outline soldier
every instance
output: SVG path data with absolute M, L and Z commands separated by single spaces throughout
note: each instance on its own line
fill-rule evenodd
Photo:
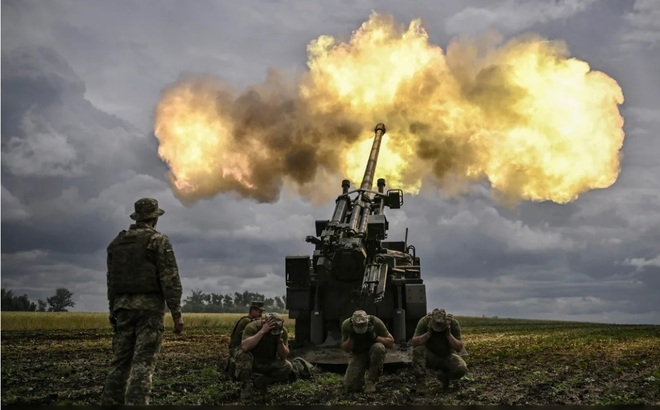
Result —
M 445 390 L 449 388 L 450 380 L 458 380 L 467 373 L 467 367 L 465 362 L 456 352 L 465 352 L 463 343 L 461 339 L 461 332 L 459 323 L 451 314 L 447 314 L 444 309 L 436 308 L 429 314 L 420 319 L 416 327 L 414 335 L 411 341 L 413 348 L 413 371 L 416 378 L 417 393 L 423 396 L 426 392 L 426 368 L 438 371 L 438 377 Z
M 368 367 L 368 373 L 364 388 L 364 393 L 375 393 L 377 383 L 382 371 L 387 348 L 392 348 L 394 343 L 393 337 L 380 319 L 361 310 L 357 310 L 353 313 L 352 317 L 344 320 L 341 327 L 342 337 L 341 347 L 346 352 L 351 354 L 345 375 L 344 385 L 347 392 L 361 391 L 366 370 Z
M 261 317 L 264 310 L 262 301 L 253 301 L 250 306 L 248 315 L 240 318 L 235 325 L 231 334 L 229 346 L 228 358 L 226 371 L 232 376 L 235 374 L 235 356 L 239 346 L 241 345 L 243 331 L 249 323 Z
M 265 392 L 269 384 L 288 381 L 292 375 L 293 369 L 292 363 L 287 359 L 289 352 L 287 331 L 284 327 L 282 318 L 276 313 L 268 313 L 257 320 L 250 322 L 243 331 L 241 344 L 235 356 L 236 364 L 236 377 L 241 383 L 241 399 L 246 400 L 251 397 L 251 385 L 250 380 L 252 377 L 254 386 Z
M 155 199 L 143 198 L 135 202 L 135 212 L 129 217 L 137 222 L 119 233 L 107 248 L 107 292 L 110 313 L 109 320 L 114 330 L 113 347 L 113 356 L 100 402 L 105 405 L 148 405 L 152 382 L 152 377 L 163 336 L 164 328 L 163 324 L 165 305 L 170 309 L 174 324 L 174 332 L 179 334 L 185 325 L 181 315 L 181 302 L 182 288 L 175 256 L 169 238 L 155 230 L 158 219 L 164 213 Z

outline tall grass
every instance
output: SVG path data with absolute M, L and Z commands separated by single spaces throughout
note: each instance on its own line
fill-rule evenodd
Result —
M 109 328 L 108 314 L 103 312 L 1 312 L 0 317 L 0 327 L 1 331 L 10 330 L 42 330 L 65 329 L 102 329 Z M 231 330 L 237 320 L 246 314 L 236 313 L 184 313 L 183 317 L 186 328 L 209 328 Z M 172 320 L 170 314 L 165 314 L 165 327 L 172 327 Z M 294 321 L 289 319 L 287 315 L 283 315 L 287 328 L 293 327 Z

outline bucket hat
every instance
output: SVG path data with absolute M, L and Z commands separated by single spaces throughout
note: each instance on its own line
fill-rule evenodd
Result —
M 136 201 L 134 206 L 135 212 L 130 215 L 130 218 L 136 221 L 142 221 L 160 217 L 165 211 L 159 208 L 158 200 L 151 198 L 143 198 Z

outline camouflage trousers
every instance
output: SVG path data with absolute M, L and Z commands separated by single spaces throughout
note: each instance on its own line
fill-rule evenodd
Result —
M 232 378 L 236 377 L 236 365 L 235 367 L 236 359 L 236 354 L 237 356 L 239 350 L 241 350 L 240 347 L 236 347 L 229 350 L 225 371 L 228 376 Z
M 141 310 L 131 310 L 121 309 L 116 311 L 117 323 L 112 344 L 113 354 L 101 399 L 101 405 L 148 405 L 152 384 L 152 377 L 162 342 L 164 329 L 163 322 L 163 313 Z
M 361 391 L 364 383 L 364 376 L 368 369 L 367 379 L 373 382 L 377 382 L 383 370 L 383 365 L 386 354 L 386 347 L 381 343 L 374 343 L 368 351 L 356 354 L 352 353 L 349 360 L 344 379 L 344 384 L 346 391 Z
M 445 376 L 450 380 L 457 380 L 464 376 L 467 372 L 467 366 L 464 360 L 456 354 L 452 354 L 442 357 L 436 355 L 427 349 L 425 345 L 414 347 L 412 356 L 413 366 L 413 372 L 416 378 L 423 378 L 426 374 L 426 369 L 437 370 L 442 371 Z
M 269 362 L 265 362 L 255 361 L 251 353 L 242 351 L 239 347 L 234 355 L 236 369 L 235 378 L 243 383 L 248 383 L 253 373 L 258 373 L 263 375 L 264 379 L 264 384 L 267 385 L 279 382 L 287 382 L 292 375 L 293 369 L 292 363 L 288 360 L 283 360 L 278 358 Z

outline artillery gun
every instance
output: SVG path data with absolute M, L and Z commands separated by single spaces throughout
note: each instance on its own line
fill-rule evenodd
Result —
M 383 208 L 398 209 L 403 205 L 403 191 L 399 189 L 385 189 L 386 184 L 383 178 L 377 180 L 377 191 L 371 191 L 382 138 L 386 131 L 385 124 L 376 124 L 373 143 L 360 188 L 350 191 L 350 181 L 342 180 L 342 193 L 337 198 L 331 220 L 316 220 L 316 236 L 307 236 L 306 241 L 315 245 L 313 255 L 288 255 L 285 262 L 286 304 L 290 318 L 295 319 L 295 338 L 291 341 L 292 353 L 316 364 L 346 364 L 349 356 L 341 350 L 341 323 L 357 309 L 362 309 L 384 321 L 395 340 L 395 348 L 388 350 L 385 363 L 410 362 L 409 345 L 417 323 L 426 313 L 426 297 L 425 286 L 421 277 L 420 258 L 416 256 L 415 247 L 407 243 L 408 229 L 404 241 L 386 241 L 389 225 Z

